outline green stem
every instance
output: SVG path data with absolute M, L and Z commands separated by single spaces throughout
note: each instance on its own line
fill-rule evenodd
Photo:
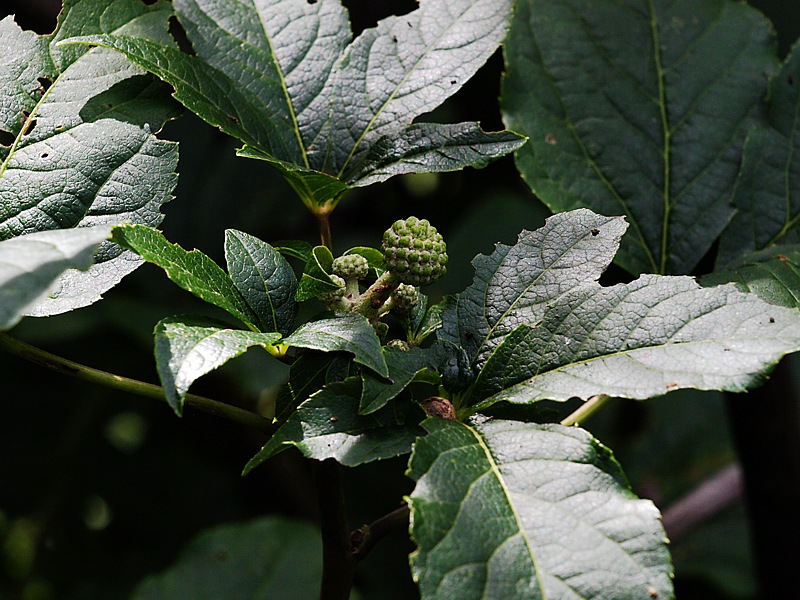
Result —
M 317 212 L 315 214 L 317 218 L 320 232 L 321 244 L 331 250 L 333 249 L 332 242 L 332 236 L 330 226 L 329 212 Z
M 51 353 L 16 339 L 4 333 L 0 333 L 0 347 L 14 355 L 59 373 L 134 394 L 164 401 L 165 395 L 162 387 L 107 372 L 81 364 Z M 251 427 L 268 434 L 274 433 L 276 427 L 270 420 L 249 411 L 204 397 L 193 394 L 186 394 L 184 405 L 191 408 Z
M 612 397 L 603 393 L 592 397 L 575 411 L 563 420 L 561 422 L 562 425 L 567 426 L 577 425 L 584 422 L 607 403 Z
M 380 315 L 380 310 L 392 292 L 401 283 L 391 271 L 386 271 L 366 290 L 365 290 L 349 309 L 366 317 L 371 320 Z

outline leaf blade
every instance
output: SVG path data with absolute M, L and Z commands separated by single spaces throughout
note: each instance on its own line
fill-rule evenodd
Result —
M 673 597 L 666 540 L 655 506 L 632 495 L 619 466 L 606 448 L 582 430 L 552 425 L 538 425 L 498 420 L 466 424 L 431 418 L 422 424 L 430 433 L 416 442 L 408 472 L 418 483 L 410 498 L 412 536 L 419 547 L 412 557 L 412 570 L 425 600 L 445 597 L 474 598 L 622 597 L 647 598 L 651 591 L 664 598 Z M 571 577 L 576 573 L 587 574 L 579 578 Z M 491 518 L 492 528 L 483 526 Z
M 504 80 L 503 111 L 507 126 L 530 137 L 530 142 L 517 153 L 517 165 L 532 188 L 555 212 L 585 206 L 604 214 L 624 214 L 632 225 L 632 235 L 624 243 L 616 262 L 631 272 L 689 273 L 715 240 L 733 212 L 728 203 L 735 179 L 745 134 L 762 116 L 766 77 L 776 66 L 769 24 L 749 6 L 724 2 L 654 2 L 645 7 L 636 1 L 591 3 L 587 0 L 549 1 L 533 5 L 533 1 L 519 3 L 506 47 L 508 73 Z
M 189 388 L 196 380 L 221 366 L 254 346 L 260 346 L 266 348 L 281 338 L 280 333 L 264 333 L 231 329 L 217 321 L 196 317 L 170 317 L 159 322 L 155 329 L 155 352 L 157 368 L 165 393 L 167 401 L 179 417 L 182 413 L 184 400 Z

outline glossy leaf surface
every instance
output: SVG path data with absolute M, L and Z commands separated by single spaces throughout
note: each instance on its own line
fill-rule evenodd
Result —
M 158 372 L 169 404 L 178 415 L 182 414 L 183 401 L 188 390 L 194 381 L 243 353 L 253 346 L 267 347 L 281 338 L 280 333 L 263 333 L 227 328 L 224 323 L 198 317 L 172 317 L 159 322 L 155 329 L 155 355 Z

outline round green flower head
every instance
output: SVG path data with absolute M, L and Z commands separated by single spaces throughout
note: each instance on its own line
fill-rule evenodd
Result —
M 428 285 L 441 277 L 446 271 L 447 256 L 446 245 L 438 231 L 425 219 L 420 220 L 415 217 L 397 221 L 384 233 L 382 245 L 385 266 L 403 283 L 416 286 Z
M 401 314 L 407 314 L 411 313 L 418 303 L 418 299 L 417 292 L 414 286 L 402 283 L 392 292 L 392 296 L 394 304 L 394 310 Z
M 354 279 L 362 280 L 369 274 L 369 265 L 368 261 L 364 256 L 357 254 L 350 254 L 338 257 L 332 262 L 332 272 L 337 275 L 345 279 Z

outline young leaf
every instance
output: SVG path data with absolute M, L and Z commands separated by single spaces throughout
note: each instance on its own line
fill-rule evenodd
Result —
M 184 397 L 192 383 L 199 378 L 245 352 L 251 347 L 256 346 L 267 347 L 280 339 L 280 333 L 262 333 L 230 329 L 224 323 L 199 317 L 172 317 L 160 321 L 155 327 L 155 352 L 157 368 L 168 402 L 178 415 L 182 414 Z
M 269 458 L 294 445 L 307 457 L 319 460 L 334 458 L 343 465 L 355 466 L 369 462 L 398 456 L 409 452 L 415 438 L 422 431 L 417 427 L 404 424 L 404 414 L 398 414 L 395 405 L 369 415 L 358 414 L 360 387 L 358 379 L 350 378 L 341 382 L 331 384 L 314 394 L 297 409 L 259 452 L 245 466 L 242 474 L 246 474 Z
M 203 300 L 223 309 L 253 329 L 257 329 L 256 324 L 258 319 L 228 275 L 210 258 L 198 250 L 187 251 L 175 244 L 168 242 L 162 233 L 152 228 L 141 225 L 115 227 L 113 234 L 114 241 L 136 253 L 144 259 L 164 269 L 170 279 L 182 288 L 190 292 Z
M 240 155 L 262 159 L 277 167 L 313 212 L 329 212 L 350 187 L 380 181 L 398 173 L 449 170 L 471 165 L 480 167 L 518 146 L 522 138 L 511 133 L 487 134 L 471 123 L 449 126 L 426 124 L 410 126 L 416 117 L 433 109 L 457 91 L 493 53 L 506 32 L 512 0 L 424 0 L 418 9 L 400 17 L 389 17 L 351 42 L 347 15 L 338 0 L 270 0 L 263 2 L 248 0 L 232 4 L 218 0 L 175 0 L 175 10 L 197 54 L 193 57 L 147 40 L 108 35 L 76 37 L 70 42 L 99 45 L 123 52 L 131 60 L 173 85 L 176 98 L 206 121 L 246 143 Z M 370 156 L 370 149 L 377 144 L 381 147 Z
M 756 295 L 740 293 L 732 285 L 701 289 L 692 278 L 645 275 L 630 283 L 605 288 L 596 283 L 601 271 L 611 260 L 625 225 L 620 217 L 601 217 L 583 209 L 550 217 L 542 229 L 522 233 L 514 247 L 499 245 L 492 255 L 477 257 L 475 282 L 446 305 L 439 337 L 443 342 L 462 347 L 477 378 L 465 395 L 464 406 L 481 407 L 503 400 L 518 403 L 588 397 L 599 393 L 643 399 L 684 387 L 741 391 L 755 384 L 785 354 L 800 349 L 800 316 L 797 312 L 763 302 Z
M 160 574 L 147 577 L 134 591 L 131 600 L 172 600 L 178 595 L 197 600 L 228 598 L 250 599 L 283 598 L 295 600 L 313 600 L 318 597 L 322 571 L 322 548 L 317 528 L 308 523 L 271 516 L 244 523 L 219 525 L 200 534 L 184 549 L 176 563 Z
M 353 313 L 347 313 L 306 323 L 297 328 L 291 335 L 285 338 L 282 343 L 290 346 L 328 352 L 344 351 L 354 355 L 354 361 L 367 367 L 384 377 L 389 377 L 388 368 L 382 353 L 380 341 L 376 334 L 374 329 L 363 316 Z
M 750 132 L 745 145 L 740 174 L 733 197 L 733 203 L 737 210 L 735 215 L 721 237 L 717 265 L 723 267 L 751 252 L 764 249 L 776 244 L 792 244 L 800 242 L 800 192 L 800 158 L 795 150 L 800 140 L 800 125 L 795 117 L 800 109 L 799 73 L 800 65 L 800 47 L 796 43 L 779 71 L 770 82 L 768 99 L 769 126 L 757 128 Z
M 57 290 L 57 280 L 66 269 L 87 269 L 92 263 L 94 254 L 102 242 L 110 236 L 110 226 L 96 226 L 66 230 L 48 231 L 28 234 L 0 242 L 0 330 L 10 329 L 33 307 L 38 306 L 43 298 Z
M 673 598 L 669 555 L 658 512 L 650 501 L 635 498 L 611 452 L 582 429 L 498 420 L 466 424 L 440 419 L 428 419 L 423 424 L 430 434 L 416 441 L 408 472 L 418 483 L 410 498 L 411 533 L 418 547 L 410 561 L 423 599 L 456 598 L 463 600 L 486 598 L 520 599 L 549 598 Z
M 165 1 L 148 6 L 136 0 L 115 0 L 111 3 L 91 0 L 66 1 L 54 36 L 39 36 L 19 28 L 10 16 L 0 21 L 0 46 L 6 49 L 0 71 L 0 132 L 11 141 L 0 148 L 0 239 L 8 239 L 31 232 L 124 222 L 138 222 L 156 226 L 162 219 L 159 206 L 170 200 L 176 181 L 177 148 L 175 144 L 157 140 L 150 132 L 159 130 L 166 119 L 179 115 L 178 106 L 170 99 L 168 89 L 115 53 L 82 47 L 62 49 L 56 45 L 62 37 L 86 33 L 114 32 L 166 40 L 170 6 Z M 28 312 L 41 316 L 68 311 L 97 301 L 105 291 L 142 263 L 110 242 L 102 245 L 95 257 L 96 264 L 86 272 L 70 271 L 59 281 L 59 291 Z
M 310 257 L 307 261 L 297 289 L 296 298 L 298 302 L 307 300 L 319 294 L 332 291 L 338 289 L 337 285 L 331 280 L 330 275 L 331 268 L 333 261 L 333 256 L 330 250 L 324 246 L 315 246 L 312 251 Z
M 531 139 L 517 154 L 517 166 L 535 193 L 555 212 L 586 206 L 602 214 L 626 216 L 632 229 L 615 261 L 634 274 L 649 272 L 685 274 L 692 270 L 723 229 L 734 211 L 729 203 L 746 134 L 762 117 L 766 80 L 777 65 L 770 22 L 745 3 L 716 0 L 689 2 L 590 0 L 522 0 L 515 5 L 515 17 L 505 47 L 508 66 L 501 97 L 506 125 Z
M 228 271 L 233 282 L 251 309 L 259 319 L 259 329 L 263 331 L 272 331 L 287 334 L 292 327 L 297 311 L 295 296 L 298 285 L 294 272 L 288 263 L 272 246 L 250 235 L 234 230 L 227 230 L 225 234 L 225 248 Z

